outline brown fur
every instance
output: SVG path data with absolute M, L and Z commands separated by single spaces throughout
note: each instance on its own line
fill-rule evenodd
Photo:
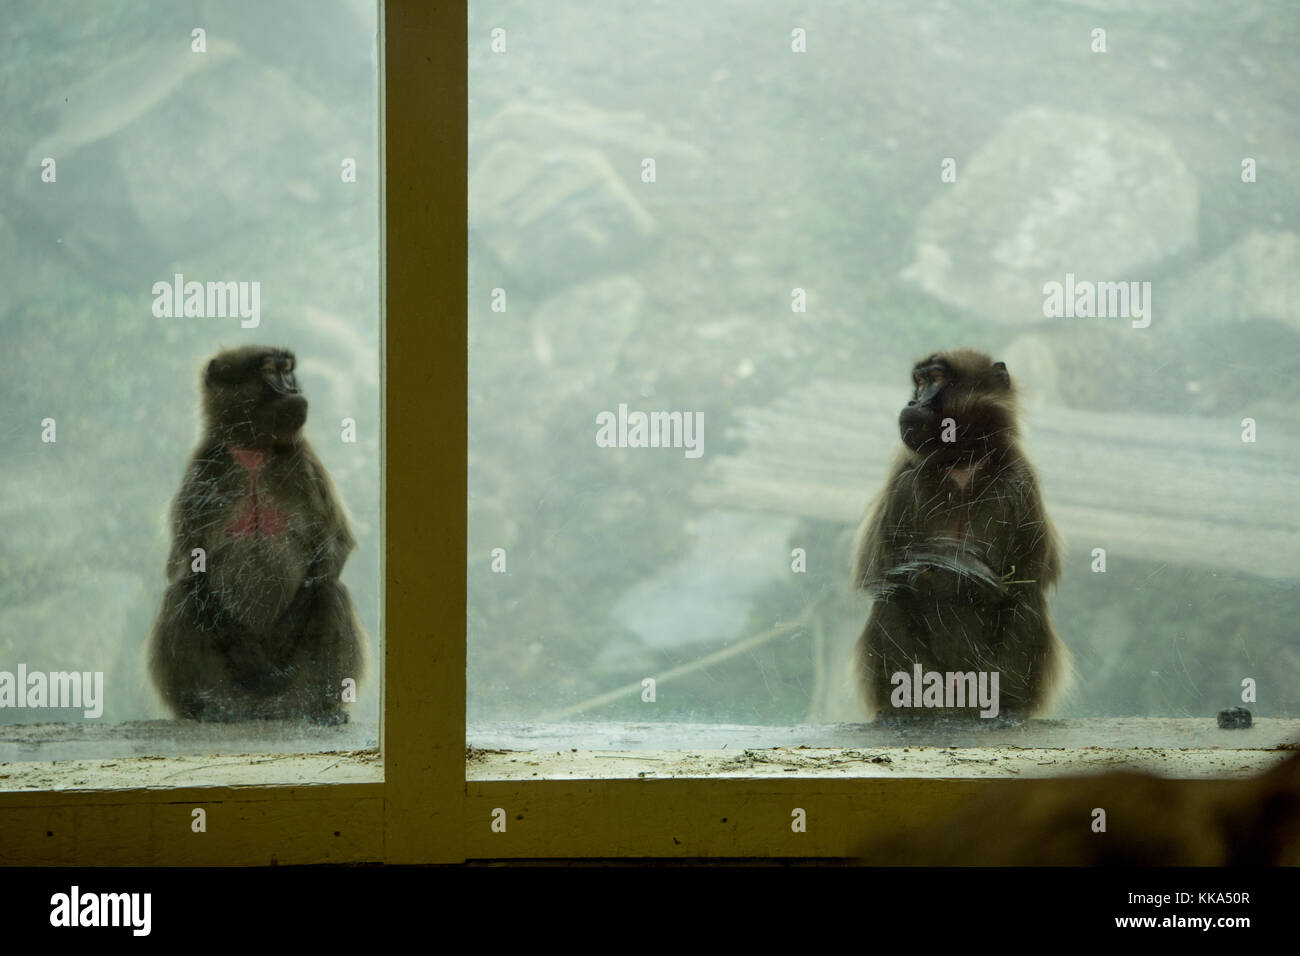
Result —
M 1033 469 L 1019 446 L 1015 389 L 1004 366 L 979 351 L 957 350 L 929 356 L 913 370 L 924 382 L 899 419 L 905 444 L 892 466 L 884 491 L 862 524 L 854 550 L 853 582 L 876 597 L 857 647 L 857 666 L 862 689 L 873 717 L 890 711 L 891 675 L 920 664 L 925 672 L 999 672 L 1000 714 L 1013 719 L 1042 712 L 1060 688 L 1069 665 L 1068 652 L 1051 624 L 1045 593 L 1060 577 L 1059 540 L 1044 510 Z M 916 711 L 914 715 L 968 716 L 974 709 Z
M 1297 754 L 1263 775 L 1247 780 L 1174 780 L 1129 771 L 1045 780 L 999 781 L 971 805 L 910 825 L 865 844 L 858 852 L 863 864 L 893 866 L 1025 866 L 1029 865 L 1202 866 L 1300 866 L 1300 758 Z M 1094 829 L 1095 809 L 1105 810 L 1105 832 Z
M 285 350 L 249 346 L 220 353 L 206 365 L 202 385 L 206 424 L 172 509 L 173 539 L 167 570 L 169 583 L 149 640 L 150 673 L 169 708 L 178 716 L 212 721 L 303 717 L 328 724 L 347 720 L 340 702 L 343 678 L 361 678 L 363 631 L 339 574 L 355 543 L 330 478 L 301 432 L 308 406 L 296 385 L 293 354 Z M 194 548 L 205 550 L 206 568 L 193 571 Z

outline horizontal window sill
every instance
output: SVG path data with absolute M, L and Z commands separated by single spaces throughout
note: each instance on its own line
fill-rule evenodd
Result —
M 353 722 L 337 726 L 319 726 L 297 721 L 258 721 L 228 724 L 159 720 L 114 724 L 95 722 L 0 724 L 0 791 L 120 790 L 202 786 L 304 786 L 350 783 L 375 783 L 383 780 L 376 725 Z
M 1006 778 L 1051 776 L 1127 769 L 1181 778 L 1250 776 L 1274 766 L 1300 738 L 1300 719 L 1259 718 L 1250 729 L 1219 730 L 1213 718 L 1146 718 L 1035 720 L 1013 728 L 962 724 L 903 728 L 866 724 L 837 724 L 778 727 L 697 724 L 600 722 L 555 724 L 516 722 L 470 725 L 466 776 L 469 781 L 551 779 L 864 777 Z
M 1300 738 L 1300 719 L 1262 718 L 1244 730 L 1222 730 L 1206 718 L 1090 718 L 1030 722 L 1013 728 L 958 724 L 904 728 L 865 724 L 770 726 L 710 724 L 599 722 L 546 723 L 514 722 L 474 724 L 468 730 L 466 781 L 581 780 L 704 778 L 922 778 L 955 779 L 1039 777 L 1129 769 L 1180 778 L 1241 777 L 1263 772 L 1281 760 Z M 0 791 L 120 790 L 204 786 L 303 786 L 381 782 L 383 775 L 376 727 L 353 723 L 331 728 L 286 721 L 219 724 L 146 720 L 115 725 L 91 723 L 0 725 Z

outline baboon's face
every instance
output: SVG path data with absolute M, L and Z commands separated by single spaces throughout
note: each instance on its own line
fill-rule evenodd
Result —
M 935 353 L 917 364 L 912 371 L 913 397 L 900 412 L 899 425 L 902 441 L 914 452 L 946 458 L 986 454 L 1001 435 L 1013 426 L 1013 399 L 1010 379 L 1005 365 L 977 352 Z
M 247 447 L 284 446 L 293 442 L 306 422 L 307 401 L 300 391 L 294 373 L 296 362 L 294 355 L 287 350 L 251 346 L 220 353 L 209 362 L 204 375 L 205 408 L 210 426 L 229 440 Z

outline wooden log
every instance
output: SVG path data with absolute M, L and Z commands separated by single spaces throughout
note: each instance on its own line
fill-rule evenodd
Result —
M 1102 413 L 1040 405 L 1028 410 L 1023 428 L 1028 455 L 1037 467 L 1047 508 L 1069 548 L 1084 552 L 1103 546 L 1110 562 L 1125 558 L 1246 573 L 1277 580 L 1300 579 L 1300 428 L 1269 421 L 1255 444 L 1242 442 L 1239 420 L 1126 413 Z M 897 430 L 898 390 L 840 382 L 819 382 L 789 393 L 765 408 L 741 408 L 729 435 L 743 444 L 737 454 L 713 458 L 694 496 L 702 503 L 855 524 L 883 485 L 888 465 L 900 444 Z

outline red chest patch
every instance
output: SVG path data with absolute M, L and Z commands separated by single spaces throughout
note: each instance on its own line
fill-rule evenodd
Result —
M 984 461 L 977 461 L 969 465 L 962 467 L 954 467 L 949 471 L 948 478 L 954 482 L 959 490 L 963 492 L 967 491 L 973 477 Z M 966 536 L 968 525 L 968 506 L 962 502 L 955 510 L 953 533 L 955 537 L 961 539 Z M 951 491 L 949 495 L 951 501 Z
M 226 447 L 235 462 L 249 474 L 250 494 L 243 500 L 239 515 L 229 526 L 226 533 L 228 538 L 243 539 L 257 535 L 274 536 L 283 533 L 289 524 L 284 513 L 261 498 L 259 486 L 260 472 L 266 461 L 266 454 L 262 451 L 238 448 L 232 445 Z

